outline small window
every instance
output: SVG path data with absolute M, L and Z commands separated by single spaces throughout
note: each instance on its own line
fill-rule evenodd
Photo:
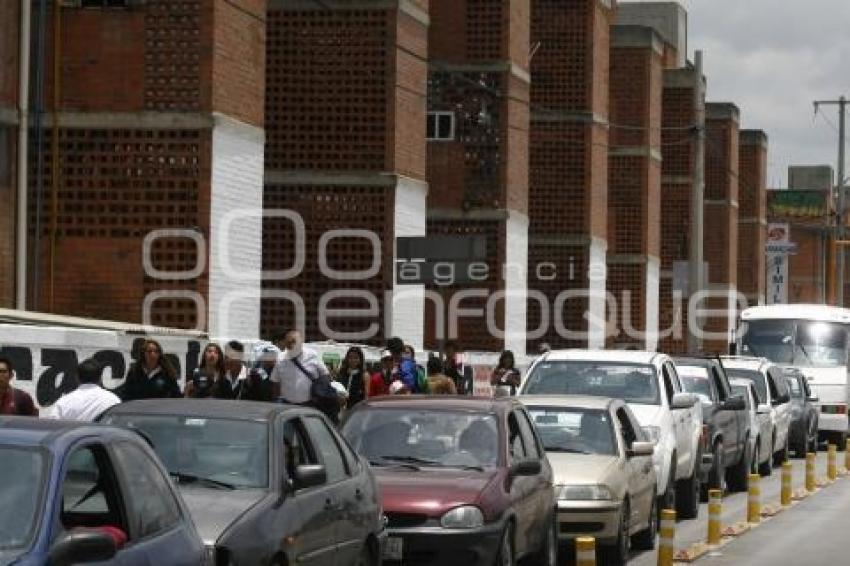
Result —
M 177 523 L 180 519 L 180 510 L 175 498 L 169 481 L 150 457 L 137 447 L 127 442 L 122 442 L 115 445 L 116 463 L 123 472 L 130 502 L 128 512 L 131 529 L 140 539 L 160 533 Z
M 311 447 L 301 424 L 297 419 L 292 419 L 284 423 L 283 428 L 284 454 L 284 465 L 288 478 L 293 479 L 295 475 L 295 471 L 298 466 L 317 464 L 318 461 Z
M 662 368 L 662 373 L 664 384 L 665 393 L 667 398 L 668 405 L 672 403 L 672 398 L 675 392 L 673 381 L 671 374 L 670 369 L 668 364 L 664 364 Z
M 626 413 L 625 407 L 618 409 L 616 414 L 619 425 L 619 427 L 626 450 L 627 449 L 631 448 L 632 445 L 638 438 L 637 434 L 629 417 Z
M 77 450 L 67 458 L 65 472 L 62 484 L 62 505 L 60 519 L 62 527 L 68 531 L 78 528 L 85 527 L 116 526 L 127 531 L 119 502 L 119 491 L 104 449 L 100 445 L 85 447 Z
M 345 461 L 338 444 L 332 433 L 327 426 L 320 418 L 314 417 L 309 417 L 304 419 L 306 429 L 311 439 L 313 444 L 320 456 L 322 463 L 326 469 L 328 483 L 335 483 L 343 480 L 347 478 L 348 474 Z
M 523 411 L 516 411 L 518 421 L 524 445 L 526 446 L 528 455 L 535 458 L 541 458 L 544 452 L 540 449 L 539 444 L 535 435 L 533 426 L 530 421 L 527 414 Z
M 430 141 L 450 141 L 455 139 L 455 116 L 453 112 L 429 112 L 427 116 L 427 139 Z
M 508 418 L 508 428 L 510 455 L 511 463 L 522 460 L 528 457 L 528 453 L 523 440 L 521 430 L 516 418 L 515 413 L 511 413 Z

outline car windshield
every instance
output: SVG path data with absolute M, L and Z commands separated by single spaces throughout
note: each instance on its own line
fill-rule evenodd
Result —
M 353 413 L 343 426 L 342 433 L 354 449 L 376 466 L 386 466 L 405 464 L 414 467 L 440 467 L 485 468 L 498 466 L 499 432 L 495 417 L 484 413 L 441 410 L 418 410 L 370 407 Z
M 751 370 L 731 368 L 727 368 L 727 372 L 730 378 L 735 378 L 746 379 L 754 383 L 757 392 L 760 400 L 763 402 L 767 399 L 767 385 L 765 376 L 760 372 L 755 370 Z
M 847 365 L 847 330 L 843 324 L 816 321 L 768 320 L 755 320 L 746 322 L 741 340 L 741 354 L 764 357 L 776 363 L 792 365 L 799 367 L 834 367 Z
M 607 411 L 571 408 L 530 406 L 528 410 L 547 452 L 559 452 L 610 455 L 616 455 L 616 446 L 612 424 Z
M 732 394 L 736 396 L 740 396 L 744 399 L 747 409 L 751 409 L 752 407 L 751 401 L 748 392 L 748 387 L 741 385 L 731 385 Z
M 591 395 L 622 399 L 629 403 L 653 405 L 660 404 L 659 386 L 654 367 L 649 365 L 594 361 L 546 361 L 536 365 L 523 388 L 523 394 Z
M 677 365 L 677 372 L 685 392 L 696 394 L 700 401 L 705 404 L 712 404 L 711 386 L 709 374 L 707 368 L 696 366 L 683 366 Z
M 154 449 L 168 471 L 184 481 L 204 481 L 208 484 L 217 482 L 221 485 L 236 488 L 268 488 L 268 456 L 269 448 L 267 423 L 219 418 L 160 415 L 128 415 L 120 414 L 109 416 L 105 421 L 111 424 L 139 430 L 152 442 Z
M 24 549 L 28 547 L 35 534 L 39 516 L 39 506 L 45 486 L 45 455 L 40 451 L 35 449 L 7 446 L 0 446 L 0 459 L 3 463 L 2 472 L 6 481 L 0 482 L 0 551 L 9 550 Z

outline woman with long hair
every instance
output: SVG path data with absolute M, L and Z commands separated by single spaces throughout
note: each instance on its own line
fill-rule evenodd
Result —
M 185 396 L 195 398 L 217 397 L 218 390 L 220 382 L 224 378 L 226 370 L 224 353 L 221 347 L 215 343 L 209 343 L 204 349 L 201 360 L 201 366 L 195 370 L 191 379 L 186 385 Z
M 176 372 L 165 355 L 161 345 L 155 340 L 148 338 L 141 341 L 136 362 L 130 367 L 124 383 L 116 389 L 115 393 L 125 402 L 140 399 L 163 398 L 176 398 L 182 396 L 177 380 Z
M 495 388 L 494 393 L 496 397 L 516 395 L 516 391 L 520 384 L 521 378 L 519 371 L 515 367 L 515 361 L 514 354 L 509 350 L 504 350 L 500 356 L 498 365 L 493 371 L 491 375 L 491 385 Z
M 367 397 L 369 393 L 369 377 L 366 372 L 365 357 L 363 351 L 360 347 L 352 346 L 347 352 L 340 366 L 337 379 L 345 388 L 347 392 L 347 406 L 350 408 Z

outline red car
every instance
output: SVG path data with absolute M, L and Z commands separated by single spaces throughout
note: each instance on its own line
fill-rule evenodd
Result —
M 522 404 L 511 398 L 496 399 L 440 396 L 399 396 L 373 399 L 360 403 L 346 418 L 342 432 L 353 448 L 368 459 L 375 472 L 388 525 L 389 538 L 383 555 L 384 563 L 402 562 L 406 565 L 432 564 L 493 565 L 512 565 L 529 555 L 536 555 L 535 564 L 556 565 L 558 550 L 554 516 L 555 506 L 552 471 L 539 438 Z

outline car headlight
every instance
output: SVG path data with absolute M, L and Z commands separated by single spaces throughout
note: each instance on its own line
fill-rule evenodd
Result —
M 555 492 L 557 500 L 580 501 L 612 500 L 613 496 L 611 490 L 605 485 L 592 485 L 559 485 L 555 486 Z
M 650 442 L 657 443 L 660 441 L 661 436 L 661 432 L 660 427 L 656 426 L 646 426 L 642 427 Z
M 484 523 L 484 519 L 483 514 L 479 508 L 474 506 L 461 506 L 449 511 L 442 516 L 440 523 L 443 528 L 452 528 L 469 529 L 481 527 Z

